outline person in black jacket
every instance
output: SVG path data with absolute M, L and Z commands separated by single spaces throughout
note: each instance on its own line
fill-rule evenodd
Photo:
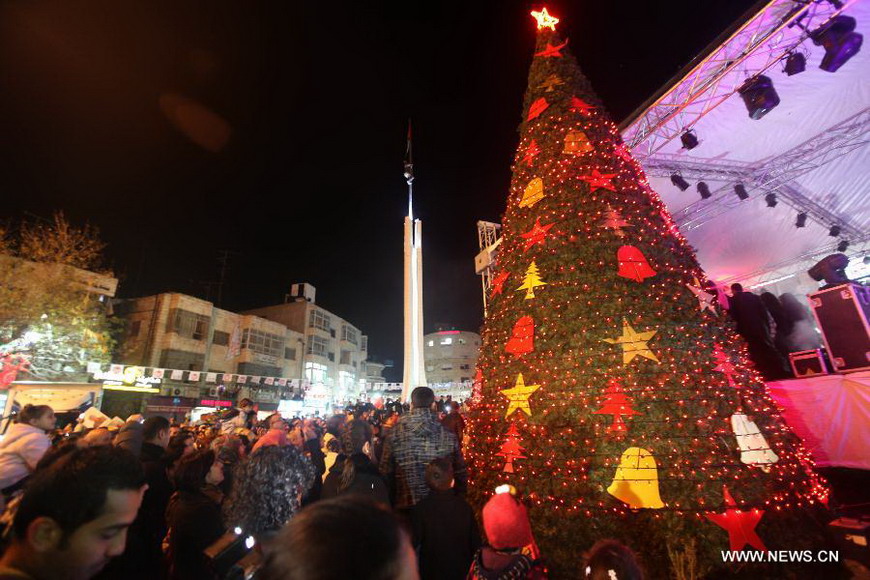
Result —
M 413 533 L 413 544 L 418 553 L 421 580 L 463 580 L 466 576 L 475 553 L 481 545 L 479 530 L 472 509 L 464 499 L 456 495 L 452 489 L 454 476 L 451 457 L 434 459 L 426 466 L 425 477 L 432 492 L 411 509 L 411 521 Z
M 348 423 L 342 433 L 342 451 L 337 457 L 323 483 L 322 498 L 326 499 L 349 493 L 364 495 L 387 506 L 390 506 L 389 490 L 377 467 L 370 458 L 372 432 L 371 425 L 361 417 Z
M 170 425 L 168 419 L 158 416 L 147 418 L 142 427 L 143 441 L 139 455 L 139 460 L 145 474 L 145 479 L 148 486 L 135 522 L 131 527 L 128 536 L 127 548 L 123 555 L 113 560 L 100 574 L 99 579 L 150 580 L 161 577 L 163 554 L 161 546 L 166 533 L 165 514 L 167 505 L 174 488 L 168 479 L 165 452 L 170 439 L 169 435 Z
M 217 487 L 224 480 L 223 464 L 210 449 L 196 452 L 183 458 L 175 469 L 174 480 L 176 491 L 170 499 L 166 514 L 168 530 L 169 579 L 174 580 L 215 578 L 203 554 L 205 549 L 221 537 L 225 530 L 221 514 L 221 493 Z

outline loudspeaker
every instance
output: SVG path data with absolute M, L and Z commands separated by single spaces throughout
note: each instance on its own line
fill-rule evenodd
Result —
M 867 323 L 870 316 L 870 289 L 851 282 L 824 289 L 809 295 L 811 309 L 822 332 L 828 356 L 834 371 L 839 373 L 870 369 L 870 328 Z
M 799 378 L 830 374 L 829 366 L 826 361 L 826 356 L 822 349 L 815 349 L 811 350 L 794 352 L 789 353 L 789 359 L 792 370 L 795 377 Z

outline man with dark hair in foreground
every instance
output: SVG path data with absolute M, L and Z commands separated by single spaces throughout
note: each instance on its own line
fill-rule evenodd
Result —
M 13 521 L 13 538 L 0 562 L 0 580 L 24 579 L 41 580 L 85 580 L 94 576 L 114 557 L 124 552 L 128 528 L 135 519 L 146 488 L 142 469 L 135 457 L 125 450 L 102 446 L 73 451 L 34 475 L 26 489 Z

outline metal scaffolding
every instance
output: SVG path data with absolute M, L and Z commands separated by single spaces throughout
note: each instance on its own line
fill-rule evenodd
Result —
M 485 316 L 487 312 L 487 302 L 492 280 L 492 274 L 495 264 L 497 249 L 501 242 L 499 235 L 501 228 L 501 224 L 483 221 L 478 221 L 477 223 L 479 246 L 480 251 L 475 258 L 475 270 L 477 274 L 481 276 L 482 286 L 482 293 L 484 312 Z
M 645 165 L 647 158 L 656 154 L 668 143 L 690 129 L 703 117 L 732 95 L 750 78 L 762 73 L 779 62 L 803 43 L 810 34 L 856 1 L 834 2 L 802 0 L 772 0 L 739 28 L 692 69 L 673 87 L 646 108 L 641 116 L 630 119 L 622 133 L 626 143 L 638 160 Z
M 684 231 L 692 230 L 739 206 L 742 202 L 734 195 L 733 188 L 736 183 L 744 183 L 751 198 L 758 198 L 770 193 L 776 193 L 778 201 L 800 212 L 806 212 L 810 218 L 828 227 L 839 225 L 843 237 L 855 241 L 865 237 L 866 233 L 851 223 L 849 218 L 814 201 L 812 195 L 795 183 L 798 178 L 826 164 L 870 143 L 870 107 L 862 111 L 774 158 L 752 163 L 716 160 L 688 159 L 681 155 L 658 154 L 644 159 L 644 168 L 649 175 L 663 177 L 678 173 L 687 179 L 724 182 L 715 189 L 711 188 L 712 197 L 697 200 L 674 213 L 674 218 Z

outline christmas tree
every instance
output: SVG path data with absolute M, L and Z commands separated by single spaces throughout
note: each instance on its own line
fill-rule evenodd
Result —
M 557 577 L 574 577 L 583 554 L 596 540 L 613 536 L 639 551 L 652 577 L 674 577 L 676 568 L 694 567 L 696 572 L 724 566 L 719 552 L 735 545 L 789 550 L 813 548 L 817 532 L 807 514 L 826 500 L 826 488 L 812 472 L 809 456 L 783 421 L 728 320 L 700 285 L 708 282 L 692 250 L 631 155 L 548 14 L 542 10 L 538 18 L 537 45 L 531 67 L 510 191 L 503 221 L 503 238 L 485 324 L 470 422 L 471 436 L 468 452 L 472 501 L 481 506 L 499 484 L 512 483 L 528 504 L 538 542 Z M 517 357 L 517 322 L 533 320 L 533 342 Z M 523 441 L 525 458 L 504 469 L 518 439 Z

